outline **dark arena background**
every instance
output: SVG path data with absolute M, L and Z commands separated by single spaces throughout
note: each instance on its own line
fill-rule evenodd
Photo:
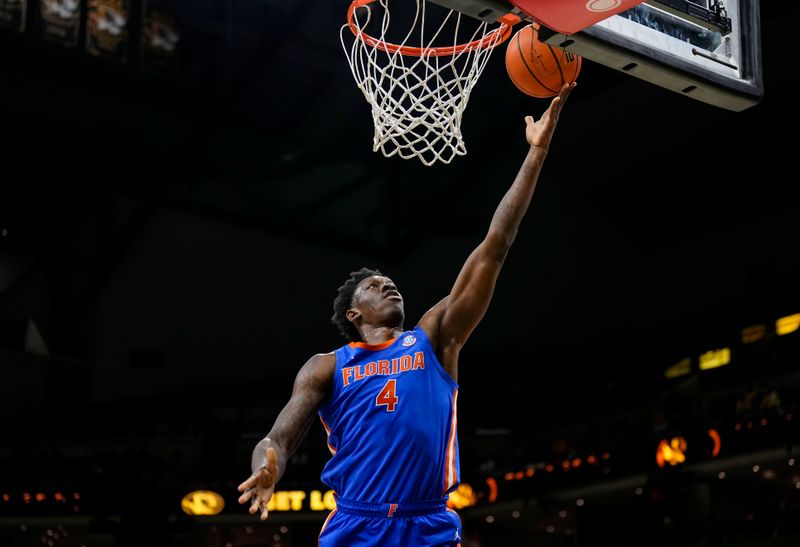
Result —
M 467 255 L 482 238 L 494 210 L 525 156 L 524 115 L 539 116 L 549 104 L 516 91 L 497 51 L 471 96 L 462 124 L 468 155 L 435 167 L 372 153 L 372 118 L 363 96 L 355 86 L 338 39 L 348 3 L 259 1 L 125 2 L 131 17 L 110 42 L 91 33 L 87 7 L 110 2 L 0 1 L 0 544 L 4 547 L 313 547 L 333 499 L 318 477 L 329 456 L 323 426 L 316 421 L 292 459 L 264 524 L 237 503 L 237 485 L 250 475 L 250 454 L 289 397 L 295 372 L 311 356 L 344 343 L 329 320 L 337 288 L 352 270 L 369 265 L 391 276 L 405 297 L 407 329 L 448 291 Z M 792 2 L 761 3 L 764 97 L 741 113 L 718 109 L 588 61 L 564 110 L 532 204 L 507 260 L 489 311 L 460 355 L 459 429 L 463 486 L 451 500 L 464 520 L 464 547 L 800 546 L 800 203 L 798 199 L 798 77 L 793 26 L 800 14 Z M 80 13 L 53 27 L 42 5 Z

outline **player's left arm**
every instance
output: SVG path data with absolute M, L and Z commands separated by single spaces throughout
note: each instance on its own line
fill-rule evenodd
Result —
M 494 214 L 485 238 L 470 255 L 463 266 L 448 296 L 431 309 L 420 321 L 420 325 L 430 337 L 443 365 L 453 377 L 457 376 L 456 366 L 458 353 L 488 309 L 500 271 L 523 218 L 531 202 L 541 168 L 545 159 L 562 108 L 575 83 L 562 88 L 538 121 L 526 116 L 526 139 L 530 145 L 528 153 L 513 183 L 500 202 Z

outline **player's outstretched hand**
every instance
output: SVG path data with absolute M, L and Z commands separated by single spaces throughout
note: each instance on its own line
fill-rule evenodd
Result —
M 270 447 L 267 450 L 266 460 L 267 464 L 252 475 L 238 486 L 238 491 L 243 493 L 238 500 L 240 504 L 250 503 L 249 513 L 254 514 L 260 511 L 260 518 L 262 521 L 267 519 L 268 515 L 267 505 L 273 494 L 278 477 L 277 455 L 274 448 Z
M 543 114 L 541 118 L 536 122 L 532 116 L 526 116 L 525 120 L 527 125 L 526 130 L 526 138 L 529 144 L 536 147 L 544 149 L 548 149 L 562 108 L 571 92 L 577 84 L 574 82 L 570 84 L 564 84 L 557 96 L 553 98 L 548 108 Z

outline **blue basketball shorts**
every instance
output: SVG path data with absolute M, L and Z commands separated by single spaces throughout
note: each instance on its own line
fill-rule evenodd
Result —
M 462 527 L 460 518 L 456 512 L 446 507 L 445 502 L 440 500 L 429 502 L 371 504 L 337 498 L 337 508 L 331 512 L 322 528 L 319 538 L 319 547 L 460 547 L 461 543 Z

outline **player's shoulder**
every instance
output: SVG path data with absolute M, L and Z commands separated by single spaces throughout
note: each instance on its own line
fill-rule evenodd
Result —
M 334 351 L 329 353 L 320 353 L 312 355 L 303 366 L 297 376 L 306 379 L 315 383 L 325 384 L 329 384 L 335 371 L 336 363 L 336 359 Z
M 427 311 L 418 322 L 417 327 L 423 331 L 431 344 L 435 348 L 439 337 L 439 329 L 442 317 L 447 309 L 450 299 L 449 295 L 443 298 Z
M 313 354 L 308 360 L 306 364 L 314 367 L 319 366 L 335 365 L 336 360 L 335 351 L 330 352 Z

